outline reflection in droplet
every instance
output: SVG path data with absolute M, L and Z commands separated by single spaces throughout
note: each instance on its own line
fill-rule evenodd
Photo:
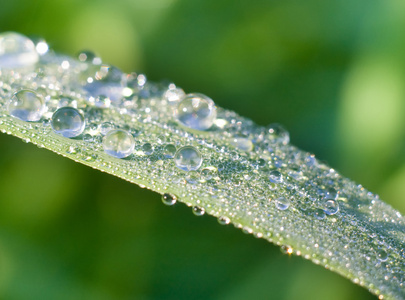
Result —
M 56 133 L 68 138 L 76 137 L 80 135 L 84 131 L 85 125 L 85 121 L 83 115 L 76 109 L 72 107 L 62 107 L 55 112 L 52 117 L 51 124 L 53 129 Z
M 175 163 L 178 168 L 185 171 L 189 171 L 198 170 L 201 165 L 203 160 L 201 154 L 197 149 L 192 146 L 184 146 L 177 151 L 175 155 L 174 160 Z

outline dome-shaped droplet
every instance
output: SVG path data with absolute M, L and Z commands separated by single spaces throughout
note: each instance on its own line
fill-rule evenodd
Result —
M 269 179 L 272 183 L 279 183 L 283 182 L 283 175 L 278 171 L 274 170 L 270 172 Z
M 10 115 L 19 119 L 23 121 L 31 121 L 35 122 L 40 120 L 45 109 L 44 101 L 42 97 L 35 92 L 31 90 L 20 90 L 14 94 L 8 103 L 8 111 Z
M 237 137 L 232 139 L 231 138 L 230 142 L 232 145 L 241 150 L 247 152 L 249 152 L 253 150 L 253 144 L 251 140 L 247 138 Z
M 201 216 L 205 214 L 205 209 L 203 208 L 198 206 L 194 206 L 192 209 L 192 210 L 194 214 L 194 215 L 198 216 Z
M 186 95 L 184 91 L 180 88 L 170 88 L 172 89 L 168 89 L 164 94 L 163 97 L 167 102 L 170 105 L 174 105 L 178 104 L 185 95 Z
M 387 261 L 388 259 L 388 255 L 386 251 L 380 248 L 376 250 L 376 253 L 377 259 L 383 262 Z
M 280 197 L 274 200 L 276 208 L 280 210 L 284 210 L 288 209 L 290 205 L 290 201 L 284 197 Z
M 72 107 L 62 107 L 55 112 L 52 117 L 51 124 L 52 128 L 56 133 L 68 138 L 76 137 L 80 135 L 83 131 L 85 127 L 85 121 L 83 115 L 76 109 Z
M 339 205 L 337 201 L 336 200 L 328 199 L 324 199 L 322 205 L 322 207 L 325 213 L 329 215 L 333 215 L 337 213 L 339 210 Z
M 162 202 L 166 205 L 170 206 L 175 204 L 177 201 L 177 196 L 176 196 L 173 194 L 166 193 L 162 195 Z
M 173 158 L 175 156 L 176 152 L 176 148 L 173 144 L 169 144 L 165 146 L 163 150 L 163 154 L 165 157 L 166 158 Z
M 100 126 L 100 133 L 105 136 L 107 133 L 115 128 L 115 125 L 113 123 L 109 122 L 103 122 Z
M 145 155 L 151 155 L 154 151 L 152 144 L 148 143 L 146 143 L 142 145 L 142 150 Z
M 290 140 L 288 131 L 285 129 L 280 124 L 274 123 L 275 124 L 270 124 L 267 128 L 266 134 L 267 136 L 267 140 L 271 143 L 280 143 L 285 145 L 289 143 Z
M 338 196 L 338 192 L 333 188 L 329 188 L 325 190 L 325 198 L 328 199 L 336 199 Z
M 103 147 L 105 152 L 109 155 L 118 158 L 124 158 L 128 156 L 132 153 L 134 149 L 135 143 L 133 136 L 128 132 L 123 130 L 118 129 L 109 131 L 103 139 Z
M 226 217 L 227 216 L 223 216 L 218 218 L 218 223 L 222 225 L 226 225 L 230 224 L 230 218 Z
M 191 146 L 184 146 L 177 151 L 174 158 L 174 161 L 177 167 L 182 170 L 186 171 L 190 171 L 197 170 L 199 169 L 203 161 L 201 153 L 195 148 Z
M 216 118 L 216 108 L 215 104 L 212 99 L 202 94 L 194 93 L 192 94 L 187 94 L 180 102 L 175 112 L 175 116 L 178 121 L 182 124 L 192 129 L 199 130 L 206 130 L 210 128 L 213 124 Z
M 38 62 L 39 58 L 35 45 L 31 40 L 23 35 L 17 33 L 11 32 L 7 32 L 0 35 L 0 68 L 20 68 L 29 66 L 33 65 Z
M 217 177 L 218 173 L 218 169 L 216 167 L 210 166 L 201 170 L 201 177 L 203 181 L 208 181 L 216 177 Z

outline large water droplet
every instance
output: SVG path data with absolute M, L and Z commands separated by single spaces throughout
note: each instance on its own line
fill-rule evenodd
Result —
M 63 107 L 54 112 L 52 117 L 51 124 L 52 128 L 56 133 L 68 138 L 76 137 L 80 135 L 83 131 L 85 127 L 85 122 L 84 118 L 80 112 L 76 109 L 72 107 Z
M 162 202 L 166 205 L 170 206 L 175 204 L 177 201 L 177 196 L 176 196 L 173 194 L 166 193 L 162 195 Z
M 267 128 L 267 138 L 270 143 L 281 143 L 285 145 L 289 143 L 289 139 L 290 140 L 288 131 L 281 126 L 280 124 L 274 123 L 275 124 L 270 124 Z
M 216 118 L 216 108 L 215 104 L 212 99 L 202 94 L 196 93 L 191 94 L 187 94 L 180 102 L 175 112 L 175 116 L 178 121 L 182 124 L 192 129 L 201 130 L 206 130 L 210 128 L 213 124 Z
M 31 90 L 20 90 L 13 95 L 8 104 L 8 110 L 11 115 L 23 121 L 31 121 L 35 122 L 40 120 L 45 109 L 44 101 L 38 94 Z
M 290 201 L 284 197 L 280 197 L 274 200 L 276 208 L 280 210 L 284 210 L 288 209 L 290 205 Z
M 29 39 L 23 35 L 17 33 L 11 32 L 7 32 L 0 35 L 0 68 L 20 68 L 29 66 L 34 64 L 38 62 L 39 56 L 35 47 L 35 44 Z
M 339 210 L 339 206 L 338 202 L 332 199 L 324 199 L 322 205 L 322 207 L 325 213 L 329 215 L 333 215 L 337 213 Z
M 119 158 L 124 158 L 130 155 L 133 151 L 135 146 L 135 142 L 133 136 L 129 132 L 122 130 L 118 129 L 109 131 L 103 139 L 103 146 L 104 150 L 108 155 Z
M 174 161 L 177 167 L 182 170 L 186 171 L 190 171 L 197 170 L 199 169 L 203 161 L 201 153 L 195 148 L 191 146 L 184 146 L 177 151 L 174 158 Z

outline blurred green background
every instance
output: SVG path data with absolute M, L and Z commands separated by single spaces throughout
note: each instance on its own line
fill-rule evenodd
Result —
M 293 143 L 325 160 L 343 174 L 362 184 L 405 214 L 405 2 L 401 0 L 378 1 L 314 0 L 256 1 L 216 0 L 84 0 L 0 0 L 0 31 L 13 31 L 44 37 L 56 51 L 72 55 L 84 49 L 92 49 L 108 62 L 128 72 L 135 70 L 145 73 L 150 80 L 170 79 L 189 92 L 201 92 L 211 96 L 218 105 L 234 110 L 262 125 L 279 121 L 289 129 Z M 211 216 L 195 217 L 184 204 L 169 208 L 161 204 L 159 195 L 133 185 L 2 134 L 0 138 L 0 299 L 300 299 L 376 299 L 365 290 L 334 274 L 298 257 L 283 256 L 277 247 L 244 234 L 231 226 L 220 226 Z

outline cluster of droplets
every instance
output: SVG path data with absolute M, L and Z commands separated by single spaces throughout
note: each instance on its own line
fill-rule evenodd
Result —
M 91 52 L 81 52 L 77 60 L 53 54 L 43 40 L 36 42 L 16 33 L 0 34 L 1 126 L 7 115 L 24 122 L 16 123 L 24 140 L 46 146 L 47 140 L 26 132 L 33 129 L 48 136 L 53 141 L 50 147 L 101 169 L 160 192 L 165 205 L 174 205 L 179 199 L 191 207 L 197 217 L 208 213 L 217 217 L 220 224 L 233 223 L 244 232 L 281 244 L 284 253 L 301 255 L 318 263 L 339 269 L 340 264 L 349 265 L 353 276 L 352 280 L 366 286 L 376 294 L 383 294 L 373 286 L 367 286 L 363 266 L 366 261 L 374 261 L 375 270 L 403 287 L 405 275 L 403 264 L 405 252 L 398 253 L 393 237 L 404 225 L 401 215 L 389 213 L 376 196 L 343 177 L 334 170 L 316 160 L 314 156 L 291 145 L 288 131 L 278 124 L 261 127 L 229 111 L 217 107 L 210 97 L 196 93 L 187 94 L 174 84 L 150 83 L 144 74 L 125 74 L 115 67 L 104 64 L 100 58 Z M 369 224 L 378 224 L 386 222 L 393 228 L 386 236 L 379 236 Z M 362 236 L 374 246 L 360 245 L 364 252 L 356 251 L 352 241 L 358 240 L 357 236 Z M 67 148 L 56 148 L 60 145 L 70 144 Z M 371 222 L 364 222 L 364 217 L 370 218 Z M 118 159 L 108 160 L 107 155 Z M 48 133 L 55 132 L 55 138 Z

